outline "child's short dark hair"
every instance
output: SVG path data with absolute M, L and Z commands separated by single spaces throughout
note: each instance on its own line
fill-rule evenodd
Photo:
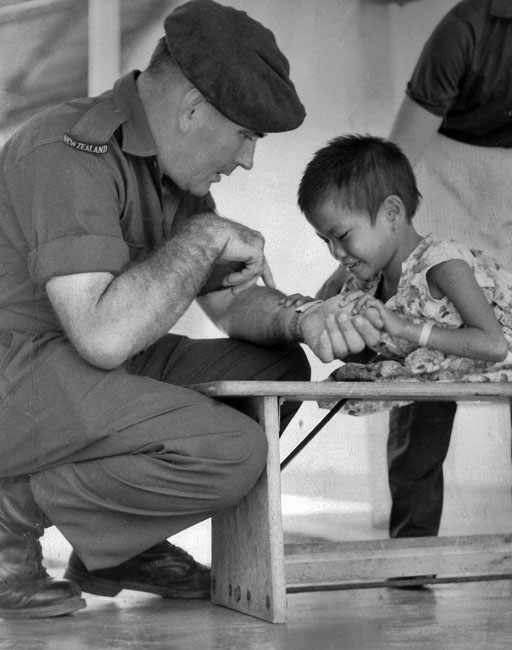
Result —
M 409 161 L 398 146 L 385 139 L 368 135 L 347 135 L 332 139 L 326 146 L 317 151 L 305 169 L 298 191 L 298 203 L 301 210 L 306 216 L 313 211 L 328 191 L 338 191 L 348 208 L 369 213 L 372 221 L 376 219 L 379 208 L 388 195 L 396 195 L 402 199 L 406 212 L 407 218 L 411 219 L 416 212 L 421 196 L 417 188 L 415 176 Z

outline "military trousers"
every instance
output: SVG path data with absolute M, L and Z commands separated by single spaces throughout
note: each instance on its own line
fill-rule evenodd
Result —
M 250 490 L 264 469 L 267 447 L 265 433 L 253 419 L 242 412 L 246 408 L 241 399 L 224 404 L 185 387 L 190 384 L 218 380 L 308 380 L 311 372 L 303 350 L 296 344 L 267 347 L 227 338 L 199 340 L 168 334 L 115 371 L 102 371 L 81 360 L 72 346 L 60 336 L 32 339 L 17 335 L 4 350 L 0 391 L 0 424 L 2 428 L 0 472 L 4 476 L 29 474 L 34 497 L 50 521 L 61 531 L 90 570 L 113 566 L 238 502 Z M 282 409 L 282 429 L 300 405 L 287 402 Z

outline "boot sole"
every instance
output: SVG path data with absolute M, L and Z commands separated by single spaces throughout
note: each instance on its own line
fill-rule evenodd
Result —
M 68 568 L 64 575 L 65 578 L 78 584 L 83 592 L 108 597 L 114 597 L 124 589 L 137 591 L 154 594 L 170 599 L 174 598 L 179 599 L 210 599 L 210 590 L 189 590 L 171 589 L 145 583 L 138 583 L 126 581 L 111 581 L 92 577 L 75 570 Z
M 54 617 L 66 615 L 86 607 L 86 601 L 78 596 L 51 605 L 31 608 L 9 609 L 0 608 L 0 618 L 5 619 L 24 619 Z

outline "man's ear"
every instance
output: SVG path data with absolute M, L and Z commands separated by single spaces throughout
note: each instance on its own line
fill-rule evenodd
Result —
M 396 195 L 389 195 L 383 202 L 382 206 L 385 216 L 392 226 L 393 230 L 397 230 L 404 220 L 406 215 L 404 205 L 400 197 Z
M 179 122 L 180 129 L 184 132 L 188 132 L 197 116 L 197 111 L 200 106 L 206 102 L 206 100 L 200 91 L 195 88 L 191 88 L 186 91 L 182 97 L 179 110 Z

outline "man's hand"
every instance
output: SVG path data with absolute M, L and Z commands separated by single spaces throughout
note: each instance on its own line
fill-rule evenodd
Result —
M 276 288 L 270 268 L 264 255 L 264 238 L 261 233 L 241 224 L 218 216 L 214 214 L 208 214 L 195 217 L 207 231 L 220 245 L 220 251 L 215 261 L 219 264 L 231 262 L 238 262 L 243 265 L 240 270 L 232 272 L 224 278 L 223 285 L 227 288 L 231 287 L 232 293 L 236 294 L 255 284 L 260 277 L 266 286 Z
M 323 362 L 330 362 L 336 359 L 342 359 L 349 354 L 360 353 L 366 346 L 374 346 L 379 342 L 381 332 L 365 315 L 352 315 L 353 304 L 344 305 L 340 296 L 336 296 L 313 308 L 303 314 L 299 324 L 304 341 Z

